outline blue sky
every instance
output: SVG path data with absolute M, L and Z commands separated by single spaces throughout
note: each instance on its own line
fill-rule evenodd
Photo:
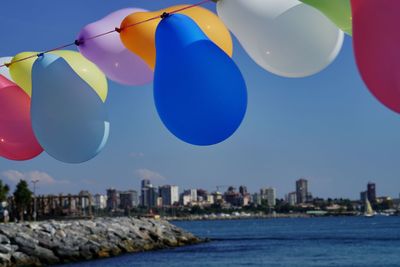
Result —
M 264 186 L 276 186 L 279 197 L 294 189 L 294 181 L 300 177 L 306 177 L 310 182 L 309 186 L 314 195 L 325 197 L 345 197 L 358 198 L 359 192 L 365 188 L 368 181 L 376 181 L 378 194 L 397 197 L 400 191 L 400 167 L 398 153 L 400 146 L 400 117 L 379 104 L 366 89 L 357 71 L 353 55 L 351 39 L 347 36 L 342 51 L 334 63 L 321 73 L 305 79 L 289 79 L 275 76 L 258 67 L 245 53 L 238 42 L 234 41 L 234 59 L 244 75 L 248 88 L 248 111 L 241 127 L 230 139 L 218 145 L 209 147 L 198 147 L 183 143 L 169 133 L 158 117 L 153 103 L 152 85 L 137 87 L 122 86 L 110 81 L 108 103 L 111 128 L 109 141 L 102 153 L 87 163 L 74 165 L 59 162 L 44 153 L 31 161 L 15 162 L 0 158 L 0 177 L 11 185 L 20 178 L 39 178 L 38 193 L 77 192 L 82 189 L 103 193 L 107 187 L 139 189 L 140 178 L 151 178 L 154 184 L 176 184 L 183 188 L 203 188 L 214 191 L 216 185 L 247 185 L 252 192 Z M 0 7 L 2 11 L 0 29 L 1 35 L 0 56 L 12 56 L 20 52 L 42 50 L 73 41 L 82 27 L 120 8 L 137 7 L 154 10 L 177 4 L 192 3 L 197 1 L 158 0 L 114 1 L 106 0 L 62 1 L 39 0 L 35 1 L 1 1 Z M 216 9 L 214 4 L 206 4 L 212 10 Z

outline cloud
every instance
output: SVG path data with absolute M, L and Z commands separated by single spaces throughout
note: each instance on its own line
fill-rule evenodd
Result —
M 166 179 L 164 176 L 157 172 L 147 169 L 139 169 L 135 170 L 135 175 L 140 179 L 158 180 L 164 180 Z
M 38 170 L 27 172 L 22 172 L 14 170 L 9 170 L 1 173 L 1 175 L 11 182 L 17 184 L 20 180 L 24 180 L 28 182 L 35 180 L 37 180 L 40 184 L 47 185 L 49 185 L 69 184 L 69 180 L 57 180 L 45 172 L 37 171 Z

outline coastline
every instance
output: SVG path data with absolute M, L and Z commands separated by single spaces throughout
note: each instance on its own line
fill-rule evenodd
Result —
M 99 218 L 91 220 L 53 221 L 55 220 L 36 222 L 0 224 L 0 266 L 40 266 L 85 261 L 116 256 L 126 253 L 131 253 L 196 244 L 207 241 L 197 237 L 190 233 L 175 226 L 164 220 L 157 220 L 145 218 L 121 217 Z
M 264 219 L 287 218 L 308 218 L 313 217 L 313 216 L 303 213 L 294 213 L 292 214 L 255 214 L 237 215 L 227 214 L 195 215 L 181 217 L 171 216 L 165 216 L 161 218 L 168 221 L 191 221 L 214 220 L 234 220 L 257 219 Z
M 293 213 L 289 214 L 252 214 L 240 215 L 242 214 L 236 215 L 229 214 L 193 215 L 180 217 L 174 216 L 166 216 L 162 217 L 162 219 L 173 222 L 174 221 L 197 221 L 218 220 L 235 220 L 258 219 L 268 219 L 289 218 L 287 219 L 294 218 L 304 218 L 327 217 L 361 217 L 365 216 L 361 213 L 335 213 L 317 214 L 313 213 L 309 214 L 305 213 Z M 397 216 L 399 215 L 377 214 L 374 216 Z

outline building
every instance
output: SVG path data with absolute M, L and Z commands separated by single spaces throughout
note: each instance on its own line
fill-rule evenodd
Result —
M 367 185 L 367 196 L 369 201 L 374 202 L 376 201 L 376 187 L 375 183 L 369 182 Z
M 119 197 L 118 192 L 116 189 L 112 188 L 108 189 L 107 190 L 107 209 L 111 210 L 115 210 L 118 208 L 119 204 Z
M 206 190 L 202 189 L 197 189 L 197 197 L 199 201 L 207 201 L 208 196 L 208 192 Z
M 181 202 L 183 206 L 187 206 L 191 204 L 191 196 L 187 194 L 182 194 L 181 197 Z
M 297 193 L 295 192 L 290 192 L 287 197 L 287 201 L 290 206 L 295 206 L 297 203 Z
M 141 181 L 141 200 L 140 202 L 141 206 L 149 208 L 156 207 L 157 204 L 158 192 L 157 188 L 152 185 L 148 179 L 145 179 Z
M 159 195 L 162 199 L 162 206 L 173 206 L 174 204 L 179 202 L 179 190 L 178 186 L 172 185 L 165 185 L 160 187 L 159 188 Z
M 128 190 L 130 191 L 120 191 L 119 194 L 120 201 L 120 205 L 119 205 L 121 209 L 132 209 L 132 208 L 137 206 L 138 204 L 138 195 L 137 191 L 133 190 Z
M 105 209 L 107 206 L 107 197 L 106 195 L 96 194 L 94 197 L 94 207 L 97 209 Z
M 262 204 L 262 200 L 260 194 L 256 193 L 255 192 L 252 196 L 252 203 L 256 205 L 260 205 Z
M 305 179 L 300 179 L 296 181 L 296 194 L 297 204 L 305 203 L 307 202 L 308 190 L 308 181 Z
M 208 205 L 209 203 L 210 205 L 214 204 L 214 196 L 210 194 L 207 195 L 207 201 L 206 199 Z
M 156 207 L 157 204 L 158 192 L 157 188 L 156 188 L 152 186 L 148 187 L 142 188 L 141 197 L 141 205 L 148 208 Z
M 239 188 L 239 192 L 242 196 L 246 196 L 248 194 L 247 187 L 243 185 L 242 184 Z
M 267 205 L 270 207 L 274 207 L 276 204 L 276 192 L 275 188 L 269 187 L 265 188 L 260 189 L 260 196 L 262 201 L 266 201 Z
M 190 189 L 191 201 L 193 202 L 197 202 L 197 189 Z
M 156 205 L 159 209 L 160 208 L 164 206 L 163 201 L 163 199 L 160 195 L 159 197 L 157 197 Z
M 243 196 L 238 192 L 236 192 L 236 188 L 230 186 L 226 192 L 224 194 L 224 198 L 225 202 L 230 204 L 232 206 L 238 207 L 242 206 L 243 198 Z
M 88 191 L 84 190 L 80 191 L 79 194 L 78 194 L 80 198 L 79 199 L 81 207 L 84 208 L 84 209 L 89 207 L 90 206 L 91 206 L 92 201 L 92 197 L 90 193 Z
M 221 193 L 217 191 L 212 193 L 213 198 L 213 202 L 214 204 L 218 204 L 220 205 L 224 203 L 223 197 Z
M 368 198 L 367 195 L 367 191 L 363 191 L 361 192 L 360 193 L 360 201 L 361 203 L 365 203 L 367 198 Z
M 306 202 L 310 203 L 313 202 L 313 196 L 311 192 L 308 192 L 307 195 Z
M 141 188 L 145 188 L 146 187 L 151 186 L 151 183 L 149 179 L 143 179 L 141 182 Z

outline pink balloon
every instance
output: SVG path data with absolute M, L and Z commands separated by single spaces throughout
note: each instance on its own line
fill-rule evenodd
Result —
M 372 94 L 384 105 L 395 112 L 400 113 L 400 32 L 399 28 L 400 24 L 400 0 L 352 0 L 353 42 L 357 65 L 363 79 Z
M 1 75 L 0 76 L 0 156 L 12 160 L 26 160 L 31 159 L 39 155 L 43 150 L 37 141 L 32 129 L 30 117 L 30 98 L 21 88 Z
M 132 8 L 126 8 L 114 12 L 103 18 L 84 27 L 79 34 L 77 38 L 78 40 L 87 40 L 78 46 L 80 53 L 96 64 L 105 74 L 110 79 L 121 84 L 132 85 L 142 85 L 151 82 L 153 78 L 153 72 L 142 59 L 124 47 L 120 39 L 119 33 L 114 32 L 99 38 L 88 40 L 87 39 L 102 33 L 115 29 L 115 27 L 119 27 L 123 19 L 130 14 L 138 12 L 147 12 L 147 10 Z

